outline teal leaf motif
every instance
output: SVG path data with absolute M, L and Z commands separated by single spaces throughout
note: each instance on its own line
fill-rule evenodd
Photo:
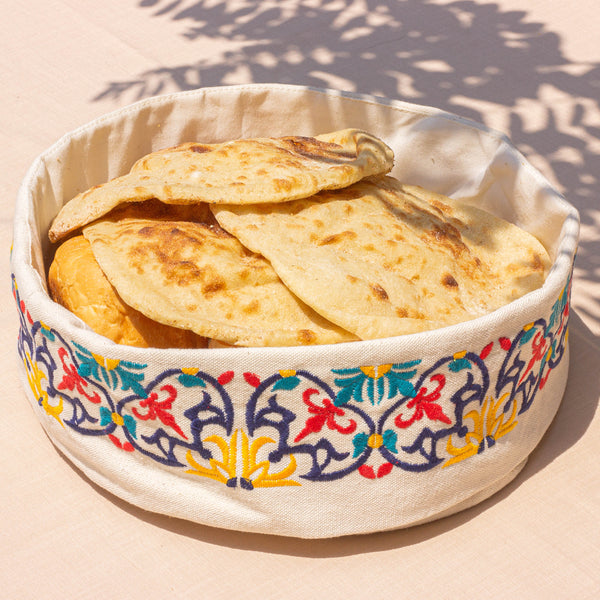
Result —
M 334 401 L 334 406 L 343 406 L 353 399 L 358 402 L 363 402 L 362 390 L 365 378 L 359 370 L 359 374 L 350 378 L 335 378 L 334 383 L 341 388 Z M 352 370 L 352 372 L 356 372 L 356 370 Z
M 519 344 L 522 345 L 528 342 L 534 335 L 536 331 L 536 327 L 531 327 L 531 328 L 524 332 L 520 339 Z
M 118 368 L 116 370 L 121 378 L 121 389 L 124 391 L 131 390 L 139 396 L 145 398 L 147 397 L 147 394 L 143 387 L 138 383 L 144 379 L 144 373 L 134 373 Z
M 413 368 L 422 361 L 415 360 L 401 363 L 376 366 L 334 370 L 332 372 L 341 376 L 334 379 L 334 384 L 340 388 L 334 402 L 335 406 L 341 406 L 352 400 L 361 403 L 367 398 L 372 405 L 379 404 L 386 396 L 386 386 L 387 388 L 387 400 L 399 395 L 410 397 L 416 397 L 416 391 L 410 380 L 417 374 L 417 370 Z
M 99 410 L 100 412 L 100 425 L 103 426 L 109 425 L 112 421 L 112 414 L 110 410 L 106 407 L 105 406 L 101 406 Z
M 548 324 L 548 329 L 553 328 L 558 321 L 566 306 L 568 301 L 568 289 L 570 284 L 570 280 L 565 286 L 562 291 L 559 297 L 553 306 L 551 315 Z
M 78 349 L 77 358 L 81 361 L 77 369 L 78 374 L 84 377 L 91 377 L 99 381 L 102 381 L 115 390 L 120 382 L 122 391 L 131 390 L 142 398 L 147 398 L 147 393 L 139 382 L 144 379 L 144 373 L 135 371 L 140 371 L 146 368 L 147 365 L 126 361 L 118 361 L 118 363 L 114 368 L 108 369 L 100 364 L 89 350 L 73 341 L 72 343 Z
M 296 388 L 300 383 L 300 379 L 296 376 L 290 376 L 286 377 L 283 377 L 276 382 L 273 386 L 272 390 L 292 390 Z
M 362 454 L 367 447 L 369 436 L 365 433 L 359 433 L 354 436 L 353 441 L 352 439 L 354 448 L 353 458 L 355 458 Z
M 47 328 L 42 326 L 40 329 L 41 333 L 49 340 L 54 342 L 56 338 L 54 334 L 51 330 Z
M 392 430 L 385 430 L 382 435 L 383 439 L 383 444 L 386 449 L 395 454 L 398 454 L 397 445 L 398 437 L 396 432 Z
M 451 361 L 448 366 L 450 370 L 456 373 L 466 368 L 469 369 L 471 368 L 471 363 L 468 359 L 464 358 L 459 358 Z
M 388 399 L 390 399 L 397 395 L 412 397 L 416 397 L 416 391 L 413 384 L 406 379 L 414 377 L 417 371 L 413 369 L 413 371 L 401 373 L 391 371 L 388 376 L 389 386 Z M 407 377 L 407 373 L 410 375 Z
M 203 379 L 194 375 L 183 373 L 178 376 L 178 381 L 185 387 L 206 387 L 206 384 Z
M 334 399 L 334 405 L 338 407 L 343 406 L 349 402 L 352 398 L 353 390 L 351 386 L 341 388 Z
M 85 377 L 89 377 L 90 375 L 94 376 L 94 371 L 92 363 L 88 361 L 84 362 L 81 362 L 77 370 L 77 372 L 80 376 Z
M 137 439 L 136 430 L 136 422 L 134 418 L 130 415 L 123 415 L 124 426 L 127 430 L 132 436 L 133 438 Z

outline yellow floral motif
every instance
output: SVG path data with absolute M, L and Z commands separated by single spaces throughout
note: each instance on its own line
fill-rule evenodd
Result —
M 118 426 L 123 426 L 124 424 L 124 419 L 122 415 L 113 412 L 111 416 L 112 421 Z
M 225 483 L 236 475 L 236 467 L 237 429 L 233 434 L 228 445 L 222 437 L 215 435 L 207 437 L 204 441 L 216 444 L 220 448 L 222 459 L 221 461 L 211 458 L 209 462 L 211 468 L 209 469 L 197 463 L 193 457 L 191 450 L 188 450 L 186 457 L 188 463 L 192 468 L 185 472 L 196 475 L 207 477 Z
M 380 434 L 372 434 L 369 438 L 367 444 L 370 447 L 375 449 L 380 448 L 383 444 L 383 436 Z
M 188 473 L 213 479 L 226 484 L 237 476 L 252 482 L 252 487 L 298 486 L 300 483 L 287 478 L 296 471 L 296 461 L 293 455 L 289 456 L 289 465 L 277 473 L 269 473 L 270 462 L 266 460 L 257 462 L 257 455 L 260 449 L 267 443 L 274 443 L 273 439 L 265 436 L 257 438 L 250 443 L 249 438 L 243 430 L 235 430 L 228 443 L 221 436 L 215 435 L 207 437 L 204 441 L 216 444 L 221 452 L 221 461 L 214 458 L 209 459 L 210 469 L 201 465 L 193 458 L 191 450 L 187 451 L 186 458 L 188 463 L 192 468 L 185 471 Z M 239 437 L 241 437 L 240 451 L 242 460 L 241 473 L 238 473 L 238 462 L 237 458 Z
M 242 477 L 249 480 L 251 479 L 254 487 L 296 486 L 300 485 L 297 481 L 286 479 L 296 471 L 296 461 L 293 455 L 289 455 L 290 460 L 288 466 L 282 470 L 276 473 L 269 473 L 270 462 L 266 461 L 256 462 L 257 453 L 264 444 L 269 443 L 274 443 L 274 440 L 265 436 L 255 439 L 249 447 L 248 438 L 242 429 L 242 450 L 243 468 Z M 257 477 L 253 479 L 250 477 L 261 468 L 261 470 Z
M 453 458 L 448 459 L 442 467 L 446 467 L 461 461 L 478 453 L 485 443 L 494 443 L 513 429 L 519 423 L 515 419 L 517 407 L 515 402 L 513 402 L 511 415 L 507 417 L 501 409 L 509 394 L 507 392 L 496 402 L 490 397 L 486 398 L 480 411 L 474 410 L 467 413 L 464 418 L 470 418 L 474 424 L 474 430 L 467 433 L 465 437 L 466 444 L 461 447 L 455 447 L 452 442 L 452 435 L 447 439 L 447 451 Z
M 459 360 L 465 358 L 467 351 L 465 350 L 462 351 L 454 353 L 453 358 L 455 360 Z
M 393 364 L 383 364 L 385 365 L 373 366 L 363 366 L 359 369 L 368 377 L 374 379 L 378 379 L 383 376 L 387 374 L 392 368 Z
M 280 370 L 279 373 L 283 378 L 290 377 L 292 377 L 296 375 L 296 370 L 288 369 L 286 370 Z
M 199 369 L 197 368 L 181 368 L 182 372 L 187 375 L 194 376 L 199 372 Z
M 42 379 L 46 379 L 46 375 L 31 358 L 30 354 L 26 352 L 24 361 L 29 385 L 35 398 L 47 414 L 55 419 L 64 427 L 60 417 L 63 410 L 63 400 L 61 397 L 57 406 L 50 404 L 47 391 L 42 388 Z
M 109 359 L 97 354 L 91 353 L 91 354 L 94 359 L 100 366 L 105 368 L 108 371 L 115 370 L 113 369 L 117 368 L 120 362 L 118 359 Z

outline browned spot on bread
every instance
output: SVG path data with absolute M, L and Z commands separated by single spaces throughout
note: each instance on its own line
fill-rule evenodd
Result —
M 532 267 L 535 271 L 544 271 L 544 264 L 541 258 L 538 254 L 534 252 L 533 254 Z
M 299 343 L 305 345 L 314 344 L 317 338 L 316 334 L 312 331 L 307 329 L 302 329 L 298 331 L 297 339 Z
M 293 183 L 290 179 L 275 178 L 273 181 L 274 188 L 278 191 L 284 191 L 289 192 L 292 188 Z
M 209 152 L 213 149 L 209 146 L 202 144 L 196 143 L 198 144 L 193 144 L 190 146 L 190 150 L 197 153 L 204 153 Z
M 434 242 L 450 251 L 455 258 L 465 252 L 469 252 L 468 248 L 463 241 L 460 233 L 456 228 L 449 224 L 440 222 L 427 232 L 425 238 L 427 242 Z
M 451 213 L 451 211 L 450 206 L 434 198 L 430 199 L 428 202 L 440 212 L 447 215 Z
M 447 273 L 443 276 L 442 280 L 442 284 L 446 287 L 451 288 L 458 288 L 458 283 L 454 277 L 449 273 Z
M 215 293 L 226 289 L 226 284 L 224 280 L 217 276 L 215 276 L 213 280 L 209 281 L 204 287 L 203 285 L 202 292 L 207 295 Z
M 257 299 L 253 300 L 248 304 L 242 308 L 242 311 L 247 314 L 257 314 L 260 310 L 260 304 Z
M 349 230 L 327 236 L 321 240 L 320 245 L 325 245 L 338 243 L 345 239 L 356 239 L 357 235 L 356 232 Z
M 218 291 L 221 287 L 214 271 L 201 268 L 190 259 L 205 243 L 204 236 L 209 235 L 216 238 L 231 237 L 226 232 L 218 233 L 212 231 L 210 227 L 199 224 L 194 224 L 198 233 L 194 235 L 167 221 L 158 221 L 153 225 L 142 226 L 137 231 L 141 241 L 128 251 L 129 265 L 140 273 L 145 272 L 150 264 L 158 264 L 167 281 L 179 286 L 184 286 L 199 280 L 204 282 L 207 293 Z
M 408 317 L 408 310 L 404 307 L 397 307 L 395 312 L 399 318 L 404 318 Z
M 372 291 L 377 298 L 381 300 L 389 300 L 389 297 L 386 291 L 383 287 L 378 284 L 370 284 L 370 287 Z

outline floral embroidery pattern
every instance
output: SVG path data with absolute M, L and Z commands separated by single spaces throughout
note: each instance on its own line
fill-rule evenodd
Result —
M 247 490 L 331 481 L 352 475 L 376 481 L 398 469 L 417 473 L 452 466 L 483 452 L 493 452 L 497 441 L 513 432 L 563 357 L 568 336 L 570 281 L 557 299 L 548 318 L 529 323 L 512 337 L 502 337 L 482 348 L 462 349 L 429 363 L 422 358 L 406 362 L 331 370 L 325 374 L 283 368 L 267 375 L 229 370 L 213 375 L 192 364 L 158 371 L 148 365 L 100 356 L 34 319 L 20 297 L 13 277 L 13 292 L 20 320 L 18 349 L 32 393 L 45 416 L 80 435 L 107 439 L 124 452 L 137 453 L 183 475 L 213 480 L 232 488 Z

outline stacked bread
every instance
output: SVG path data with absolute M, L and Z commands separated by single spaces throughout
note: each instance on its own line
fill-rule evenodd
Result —
M 49 229 L 50 241 L 59 244 L 48 275 L 50 294 L 99 333 L 119 343 L 145 347 L 284 346 L 337 343 L 401 335 L 443 327 L 484 315 L 541 286 L 550 267 L 549 255 L 537 239 L 520 228 L 471 205 L 400 182 L 388 175 L 394 163 L 393 152 L 383 141 L 364 131 L 350 129 L 310 138 L 297 136 L 235 140 L 218 144 L 188 143 L 149 154 L 138 161 L 129 173 L 79 194 L 64 206 Z

